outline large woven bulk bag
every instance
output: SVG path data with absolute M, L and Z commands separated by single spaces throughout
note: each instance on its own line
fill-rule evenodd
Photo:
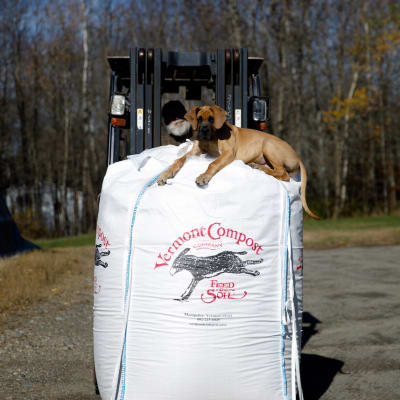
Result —
M 98 220 L 94 282 L 94 350 L 96 374 L 102 399 L 163 400 L 295 400 L 299 379 L 299 361 L 302 303 L 302 209 L 299 194 L 300 184 L 294 181 L 281 182 L 236 160 L 217 174 L 206 187 L 198 188 L 194 179 L 206 169 L 212 157 L 190 157 L 180 172 L 166 186 L 157 186 L 156 179 L 159 174 L 192 145 L 188 142 L 179 147 L 167 146 L 151 149 L 109 167 L 103 183 Z

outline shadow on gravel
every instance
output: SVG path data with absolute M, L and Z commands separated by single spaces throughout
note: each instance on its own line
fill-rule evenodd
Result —
M 304 396 L 305 399 L 310 400 L 318 400 L 328 389 L 337 373 L 340 372 L 344 364 L 342 361 L 313 354 L 304 354 L 303 352 L 301 360 L 301 378 Z
M 301 378 L 304 395 L 304 398 L 308 400 L 318 400 L 328 389 L 337 373 L 340 372 L 345 362 L 342 361 L 313 354 L 305 354 L 303 353 L 301 357 Z M 307 312 L 303 312 L 302 349 L 314 334 L 318 333 L 317 324 L 321 322 L 311 314 Z
M 304 348 L 306 344 L 312 336 L 319 332 L 316 328 L 317 324 L 322 322 L 308 312 L 303 312 L 302 320 L 303 320 L 302 341 L 302 349 Z

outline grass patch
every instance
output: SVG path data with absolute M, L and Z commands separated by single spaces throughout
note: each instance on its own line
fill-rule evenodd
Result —
M 346 218 L 337 219 L 335 220 L 329 219 L 317 221 L 310 218 L 304 218 L 304 231 L 341 231 L 364 230 L 394 228 L 400 228 L 400 216 L 378 216 L 376 217 Z
M 36 240 L 35 243 L 44 249 L 46 249 L 72 247 L 93 246 L 94 248 L 95 242 L 95 232 L 76 236 L 72 236 L 50 239 L 46 239 Z
M 358 247 L 388 245 L 400 245 L 400 216 L 380 216 L 378 217 L 350 218 L 346 218 L 335 220 L 326 220 L 316 221 L 306 218 L 304 221 L 304 231 L 303 236 L 305 248 L 317 248 L 319 249 L 341 247 Z
M 93 246 L 88 247 L 74 248 L 60 248 L 54 249 L 33 251 L 25 253 L 12 257 L 4 259 L 0 259 L 0 314 L 3 315 L 12 309 L 31 304 L 37 301 L 50 296 L 67 290 L 73 293 L 83 283 L 88 284 L 88 278 L 92 276 L 94 251 Z

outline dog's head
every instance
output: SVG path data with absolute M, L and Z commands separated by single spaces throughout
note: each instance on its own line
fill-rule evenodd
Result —
M 175 260 L 172 266 L 171 265 L 170 273 L 172 276 L 184 270 L 186 270 L 190 271 L 193 267 L 193 256 L 185 256 L 190 250 L 190 248 L 185 248 L 178 256 Z
M 225 110 L 216 105 L 212 106 L 194 107 L 185 115 L 185 119 L 188 120 L 192 127 L 193 131 L 197 133 L 197 140 L 214 140 L 218 138 L 217 134 L 217 130 L 220 130 L 225 123 L 227 114 Z

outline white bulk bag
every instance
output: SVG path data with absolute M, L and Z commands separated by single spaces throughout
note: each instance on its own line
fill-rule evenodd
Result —
M 302 208 L 299 195 L 300 184 L 294 181 L 284 183 L 236 160 L 214 176 L 207 187 L 199 188 L 194 181 L 213 159 L 209 157 L 191 157 L 173 180 L 163 187 L 156 184 L 157 175 L 192 146 L 188 141 L 180 146 L 165 146 L 149 150 L 110 166 L 103 182 L 98 219 L 94 281 L 94 351 L 97 380 L 102 400 L 165 400 L 295 400 L 299 377 L 299 362 L 302 304 Z

